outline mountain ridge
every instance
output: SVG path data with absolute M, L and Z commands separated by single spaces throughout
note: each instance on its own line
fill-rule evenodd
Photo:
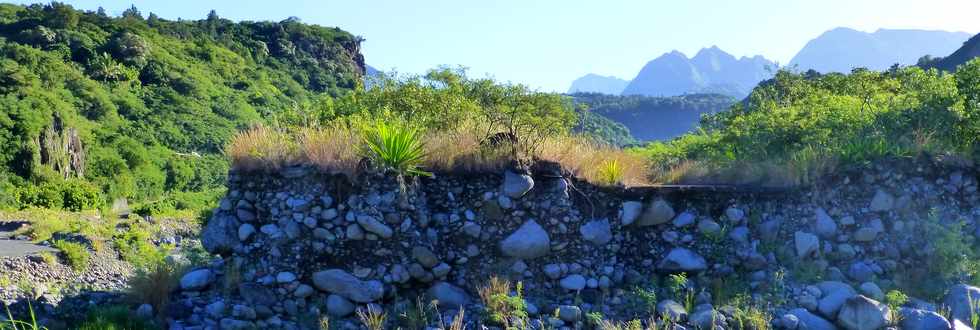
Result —
M 804 71 L 811 69 L 820 72 L 849 72 L 854 68 L 861 67 L 878 71 L 886 70 L 894 64 L 915 65 L 918 59 L 925 55 L 940 56 L 951 53 L 962 45 L 962 42 L 970 37 L 969 33 L 934 30 L 904 29 L 880 29 L 869 33 L 846 27 L 839 27 L 824 32 L 808 42 L 789 62 L 789 66 Z
M 619 95 L 622 91 L 629 83 L 629 81 L 613 76 L 606 76 L 593 73 L 590 73 L 578 78 L 572 82 L 567 92 L 569 94 L 581 92 L 591 92 L 615 95 Z
M 777 64 L 760 55 L 736 57 L 715 46 L 702 48 L 690 59 L 682 52 L 675 50 L 664 54 L 646 63 L 637 75 L 623 91 L 621 95 L 674 96 L 695 93 L 717 93 L 737 97 L 745 97 L 757 83 L 771 76 L 770 69 Z
M 961 65 L 977 57 L 980 57 L 980 34 L 977 34 L 965 42 L 962 47 L 961 47 L 948 56 L 944 57 L 931 58 L 928 55 L 919 60 L 919 64 L 917 65 L 927 68 L 936 68 L 947 71 L 955 71 L 959 65 Z

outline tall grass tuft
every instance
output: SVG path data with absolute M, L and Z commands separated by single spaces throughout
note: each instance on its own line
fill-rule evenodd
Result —
M 39 325 L 36 318 L 32 305 L 28 301 L 28 308 L 30 320 L 19 320 L 15 319 L 10 310 L 9 307 L 5 307 L 6 309 L 8 320 L 4 322 L 0 323 L 0 330 L 47 330 L 47 328 Z
M 299 132 L 298 142 L 302 153 L 303 159 L 323 171 L 345 175 L 352 180 L 357 174 L 357 165 L 361 158 L 359 152 L 360 139 L 357 131 L 349 125 L 339 122 L 335 122 L 322 129 L 305 128 Z
M 243 131 L 234 136 L 226 148 L 225 153 L 231 160 L 233 167 L 238 170 L 251 171 L 264 169 L 271 170 L 277 170 L 296 163 L 299 157 L 299 149 L 291 134 L 262 126 L 257 126 L 247 130 Z
M 595 171 L 596 171 L 596 179 L 600 184 L 609 185 L 616 185 L 621 184 L 624 178 L 624 169 L 616 159 L 608 159 L 601 162 Z
M 160 263 L 146 268 L 138 269 L 134 275 L 129 281 L 128 297 L 134 302 L 139 304 L 146 303 L 151 305 L 155 311 L 161 311 L 169 302 L 171 293 L 177 288 L 180 276 L 183 273 L 184 267 L 169 263 Z
M 562 168 L 576 176 L 594 184 L 607 185 L 621 185 L 632 186 L 648 184 L 650 167 L 647 159 L 635 154 L 610 146 L 595 142 L 587 138 L 574 136 L 558 136 L 548 138 L 541 142 L 534 156 L 537 160 L 541 160 L 553 162 L 560 164 Z
M 365 327 L 370 330 L 384 330 L 387 322 L 387 313 L 376 305 L 370 304 L 367 307 L 358 309 L 356 314 Z
M 392 171 L 401 176 L 428 176 L 432 174 L 420 168 L 425 159 L 425 153 L 424 144 L 418 130 L 407 125 L 380 122 L 366 133 L 364 138 L 365 144 L 365 152 L 378 166 L 384 170 Z
M 501 171 L 509 165 L 512 157 L 508 148 L 496 146 L 485 145 L 485 136 L 488 130 L 487 125 L 482 125 L 474 121 L 467 121 L 449 129 L 427 133 L 425 137 L 426 159 L 426 167 L 434 171 L 445 172 L 486 173 L 496 173 Z

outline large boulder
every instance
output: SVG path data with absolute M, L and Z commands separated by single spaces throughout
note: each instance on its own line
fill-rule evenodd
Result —
M 832 323 L 802 308 L 798 308 L 789 311 L 788 314 L 794 315 L 798 319 L 798 323 L 801 329 L 804 327 L 808 330 L 837 330 L 837 327 Z
M 883 327 L 887 324 L 890 317 L 890 311 L 888 306 L 876 301 L 862 295 L 858 295 L 847 299 L 840 309 L 837 318 L 837 323 L 844 328 L 850 330 L 875 330 Z
M 642 213 L 643 209 L 643 205 L 641 202 L 633 201 L 625 201 L 622 205 L 620 213 L 621 220 L 621 224 L 624 226 L 630 225 L 636 221 Z
M 505 195 L 511 198 L 520 198 L 533 188 L 534 184 L 534 180 L 529 175 L 516 173 L 511 171 L 505 171 L 504 178 L 501 188 L 501 192 Z
M 809 257 L 815 254 L 819 251 L 819 238 L 815 235 L 801 231 L 797 231 L 794 235 L 794 240 L 797 256 L 801 259 Z
M 818 302 L 817 310 L 822 315 L 829 318 L 833 318 L 837 316 L 841 308 L 846 301 L 857 294 L 855 290 L 850 286 L 844 283 L 835 281 L 825 281 L 817 284 L 817 286 L 822 293 L 822 297 Z
M 900 314 L 899 325 L 902 330 L 947 330 L 951 329 L 951 324 L 945 317 L 935 312 L 910 308 L 900 308 Z
M 671 221 L 675 215 L 675 211 L 669 203 L 662 199 L 656 199 L 649 204 L 646 209 L 635 223 L 639 226 L 649 226 L 662 224 Z
M 564 289 L 572 291 L 578 291 L 582 290 L 586 287 L 587 283 L 587 279 L 583 276 L 578 274 L 574 274 L 566 277 L 560 280 L 559 285 Z
M 354 313 L 356 306 L 351 302 L 347 299 L 339 295 L 331 294 L 326 299 L 325 307 L 328 314 L 332 316 L 339 317 L 344 317 Z
M 959 320 L 966 324 L 970 324 L 971 314 L 980 313 L 980 288 L 971 286 L 964 284 L 958 284 L 949 289 L 944 299 L 944 303 L 950 310 L 949 314 L 952 320 Z
M 559 319 L 566 322 L 578 322 L 582 317 L 582 310 L 578 306 L 566 305 L 562 305 L 558 307 L 557 312 Z
M 413 258 L 423 266 L 427 268 L 432 268 L 441 262 L 440 261 L 437 255 L 428 248 L 423 246 L 417 246 L 412 249 L 412 254 Z
M 210 253 L 214 254 L 227 255 L 234 251 L 235 247 L 239 245 L 239 222 L 236 217 L 223 212 L 217 212 L 209 221 L 201 233 L 201 243 L 204 249 Z
M 673 248 L 658 265 L 658 270 L 661 270 L 669 272 L 699 272 L 707 269 L 707 263 L 704 257 L 701 256 L 695 252 L 685 248 Z
M 660 302 L 656 305 L 656 309 L 657 315 L 665 315 L 669 317 L 672 321 L 678 322 L 682 322 L 687 320 L 688 313 L 685 307 L 679 303 L 668 299 Z
M 314 273 L 312 277 L 313 285 L 320 290 L 336 294 L 355 302 L 363 303 L 367 303 L 375 301 L 381 298 L 384 292 L 383 284 L 378 281 L 363 281 L 348 273 L 340 269 L 330 269 Z
M 548 233 L 538 224 L 533 220 L 528 220 L 520 227 L 501 242 L 500 247 L 503 254 L 511 257 L 523 259 L 531 259 L 547 255 L 550 251 L 550 246 L 551 242 Z
M 181 289 L 185 291 L 197 291 L 206 288 L 214 279 L 213 273 L 208 269 L 204 268 L 191 271 L 182 276 L 179 282 Z
M 869 205 L 869 210 L 876 212 L 883 212 L 890 211 L 893 207 L 894 209 L 895 199 L 893 196 L 886 192 L 882 190 L 877 190 L 871 201 Z
M 837 224 L 834 220 L 825 210 L 821 208 L 817 208 L 815 211 L 815 219 L 814 228 L 817 234 L 821 237 L 825 239 L 831 239 L 835 237 L 837 233 L 838 228 Z
M 588 241 L 596 245 L 603 245 L 611 241 L 613 237 L 610 224 L 608 220 L 604 219 L 602 220 L 596 220 L 588 222 L 580 227 L 580 232 L 584 240 Z
M 361 215 L 357 217 L 357 223 L 367 231 L 375 234 L 383 238 L 388 238 L 392 237 L 393 233 L 393 229 L 388 226 L 376 217 L 368 215 Z
M 465 306 L 468 300 L 468 295 L 464 290 L 446 282 L 436 282 L 428 291 L 428 295 L 437 301 L 439 306 L 445 308 L 458 308 L 461 306 Z
M 708 309 L 697 310 L 689 315 L 689 323 L 697 329 L 715 329 L 724 328 L 726 316 L 718 311 L 709 308 Z

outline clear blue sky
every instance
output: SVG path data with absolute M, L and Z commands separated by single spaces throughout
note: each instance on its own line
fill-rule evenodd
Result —
M 93 10 L 100 6 L 116 16 L 131 5 L 136 5 L 145 15 L 151 12 L 168 19 L 201 19 L 213 8 L 221 17 L 237 20 L 281 20 L 293 15 L 308 23 L 339 27 L 368 39 L 362 46 L 367 63 L 382 70 L 396 69 L 404 73 L 420 73 L 441 64 L 466 66 L 474 76 L 491 76 L 504 81 L 523 83 L 542 90 L 565 91 L 572 80 L 589 72 L 631 79 L 646 62 L 674 48 L 692 56 L 699 48 L 716 45 L 737 56 L 760 54 L 784 64 L 808 41 L 828 29 L 844 26 L 871 32 L 879 28 L 918 28 L 980 33 L 980 0 L 735 0 L 559 1 L 509 0 L 487 1 L 439 0 L 285 0 L 267 1 L 245 0 L 66 0 L 77 8 Z

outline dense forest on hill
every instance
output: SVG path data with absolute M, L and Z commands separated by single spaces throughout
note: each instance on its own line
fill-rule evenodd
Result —
M 26 6 L 0 4 L 0 203 L 8 207 L 31 206 L 73 209 L 97 207 L 120 196 L 144 202 L 191 192 L 206 192 L 221 186 L 228 164 L 220 152 L 233 134 L 255 123 L 289 120 L 289 113 L 299 113 L 359 85 L 365 67 L 359 50 L 360 38 L 339 29 L 305 24 L 294 18 L 278 22 L 231 22 L 213 12 L 204 20 L 167 21 L 151 13 L 145 16 L 133 6 L 119 17 L 108 17 L 102 10 L 87 13 L 59 3 Z M 179 197 L 169 199 L 170 204 L 179 203 Z
M 571 95 L 576 103 L 587 106 L 590 113 L 602 116 L 625 126 L 636 140 L 644 141 L 657 140 L 667 140 L 691 131 L 697 124 L 703 114 L 717 113 L 726 109 L 736 101 L 733 97 L 717 94 L 693 94 L 671 97 L 654 97 L 637 95 L 623 96 L 610 95 L 597 93 L 577 93 Z

